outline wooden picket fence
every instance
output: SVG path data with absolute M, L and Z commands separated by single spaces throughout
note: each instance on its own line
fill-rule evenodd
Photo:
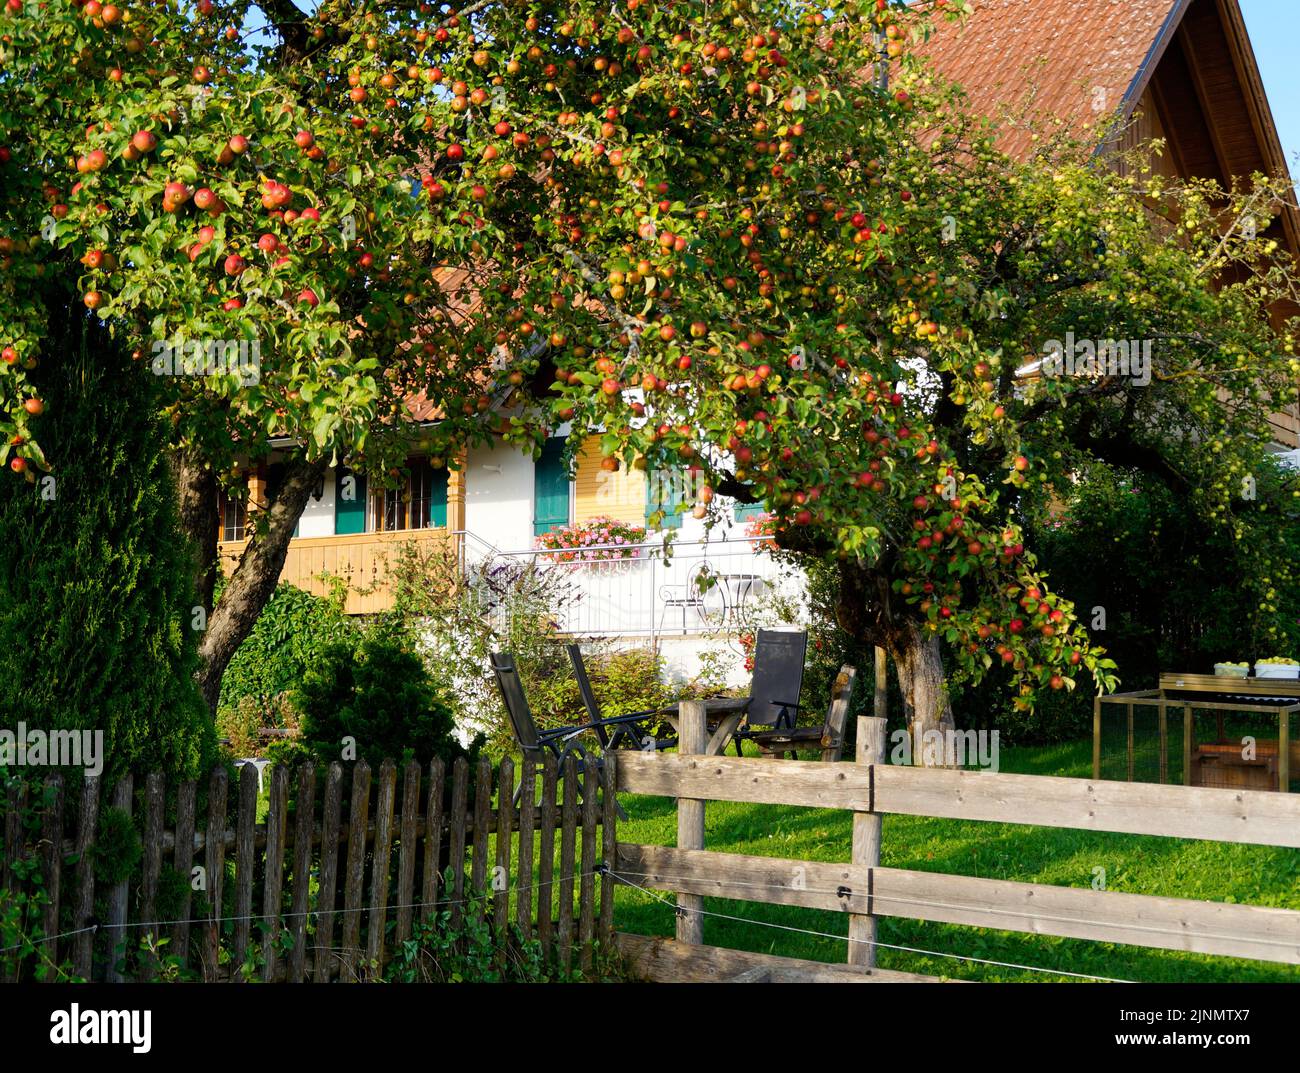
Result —
M 670 940 L 620 934 L 615 938 L 633 972 L 646 979 L 665 982 L 708 980 L 923 980 L 931 978 L 876 969 L 877 918 L 887 916 L 1300 965 L 1300 911 L 969 877 L 880 867 L 881 817 L 888 813 L 1300 848 L 1300 797 L 1261 791 L 1200 788 L 897 766 L 885 762 L 885 719 L 864 716 L 858 723 L 856 763 L 815 763 L 702 755 L 707 740 L 704 706 L 682 704 L 678 755 L 629 753 L 619 759 L 618 791 L 678 798 L 677 847 L 617 844 L 617 878 L 640 887 L 677 893 L 677 938 Z M 846 810 L 854 812 L 851 863 L 799 861 L 714 852 L 704 849 L 704 802 L 716 800 Z M 703 946 L 704 896 L 837 911 L 848 915 L 847 964 L 837 966 Z
M 529 789 L 514 807 L 515 765 L 507 758 L 495 772 L 485 758 L 473 773 L 462 757 L 447 771 L 439 759 L 426 767 L 384 760 L 375 773 L 365 761 L 330 764 L 320 786 L 314 766 L 270 768 L 265 821 L 259 824 L 259 775 L 252 765 L 243 766 L 233 789 L 223 766 L 206 780 L 206 814 L 199 820 L 199 784 L 191 780 L 169 787 L 161 774 L 118 781 L 101 801 L 100 779 L 86 776 L 71 793 L 60 775 L 12 786 L 6 797 L 0 892 L 29 888 L 34 872 L 46 897 L 39 919 L 40 959 L 56 965 L 66 961 L 75 977 L 113 981 L 156 978 L 159 967 L 147 937 L 167 938 L 157 954 L 205 980 L 326 981 L 377 978 L 398 948 L 439 913 L 446 912 L 455 931 L 468 915 L 499 930 L 511 924 L 558 966 L 590 972 L 599 947 L 612 935 L 613 892 L 604 862 L 613 860 L 616 829 L 614 762 L 585 768 L 570 757 L 562 771 L 549 756 L 544 764 L 521 763 L 520 783 Z M 105 890 L 96 887 L 95 851 L 103 807 L 131 814 L 141 834 L 142 855 L 136 868 Z M 160 921 L 158 911 L 164 860 L 185 880 L 181 907 Z M 16 979 L 20 971 L 12 954 L 0 953 L 3 978 Z M 580 775 L 592 792 L 579 797 Z

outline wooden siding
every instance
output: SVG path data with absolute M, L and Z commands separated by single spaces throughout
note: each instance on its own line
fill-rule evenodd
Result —
M 411 540 L 427 548 L 443 541 L 450 551 L 452 538 L 446 528 L 429 529 L 306 538 L 291 540 L 280 580 L 319 596 L 329 596 L 330 588 L 321 575 L 326 574 L 345 578 L 349 587 L 345 611 L 350 614 L 371 614 L 391 609 L 392 595 L 386 579 L 390 560 L 395 562 L 399 545 Z M 219 542 L 218 549 L 223 573 L 230 575 L 247 541 Z
M 645 525 L 646 483 L 644 471 L 630 470 L 622 464 L 617 472 L 607 472 L 601 469 L 601 454 L 598 437 L 592 436 L 585 440 L 578 454 L 574 498 L 574 522 L 581 522 L 597 516 L 607 516 L 630 524 Z

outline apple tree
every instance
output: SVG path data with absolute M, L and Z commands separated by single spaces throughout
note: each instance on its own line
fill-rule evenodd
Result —
M 781 548 L 833 562 L 839 574 L 839 619 L 857 639 L 886 647 L 895 662 L 909 722 L 926 729 L 952 725 L 944 663 L 945 645 L 964 679 L 1004 674 L 1023 709 L 1043 690 L 1073 689 L 1087 675 L 1100 690 L 1114 686 L 1116 669 L 1068 601 L 1051 591 L 1024 539 L 1026 511 L 1091 462 L 1143 469 L 1177 485 L 1208 524 L 1231 525 L 1242 483 L 1267 450 L 1270 415 L 1295 404 L 1295 265 L 1276 237 L 1285 185 L 1262 175 L 1234 190 L 1165 181 L 1135 159 L 1128 168 L 1098 168 L 1091 147 L 1057 139 L 1025 165 L 998 155 L 986 126 L 963 114 L 961 95 L 909 56 L 908 46 L 926 31 L 923 16 L 881 4 L 857 20 L 847 10 L 822 26 L 813 13 L 795 11 L 764 34 L 691 34 L 679 40 L 679 123 L 696 134 L 660 171 L 660 198 L 629 222 L 624 251 L 585 276 L 595 300 L 618 307 L 627 320 L 615 339 L 590 330 L 589 352 L 561 362 L 553 411 L 603 433 L 606 451 L 656 472 L 686 469 L 699 507 L 711 510 L 716 492 L 767 505 Z M 737 111 L 725 90 L 724 48 L 768 59 Z M 887 83 L 863 52 L 870 33 L 897 61 Z M 802 36 L 818 43 L 815 64 L 782 43 Z
M 477 2 L 466 5 L 328 0 L 308 15 L 286 0 L 121 3 L 8 0 L 0 15 L 0 352 L 0 454 L 20 478 L 60 464 L 44 454 L 30 370 L 59 356 L 43 346 L 55 321 L 82 317 L 166 380 L 183 524 L 198 549 L 197 579 L 206 608 L 200 686 L 214 704 L 224 667 L 274 588 L 298 514 L 330 461 L 343 461 L 394 478 L 413 447 L 440 459 L 495 436 L 532 446 L 556 418 L 519 404 L 554 381 L 555 368 L 600 362 L 614 340 L 638 341 L 649 311 L 716 298 L 716 315 L 731 318 L 769 303 L 773 281 L 750 285 L 752 209 L 709 253 L 708 290 L 674 285 L 671 260 L 696 246 L 734 201 L 738 175 L 770 174 L 782 190 L 805 108 L 828 118 L 806 134 L 813 157 L 853 155 L 858 100 L 836 84 L 899 45 L 873 39 L 891 4 L 819 5 L 740 0 L 708 5 Z M 293 459 L 215 606 L 215 492 L 239 460 L 263 458 L 273 444 Z M 672 348 L 675 327 L 655 312 L 654 348 Z M 887 127 L 905 106 L 871 109 Z M 624 284 L 608 285 L 611 266 L 626 263 Z
M 119 5 L 8 0 L 0 21 L 0 289 L 0 452 L 21 476 L 48 465 L 26 376 L 54 318 L 81 316 L 124 342 L 167 381 L 183 519 L 200 552 L 200 590 L 212 597 L 216 488 L 238 457 L 286 449 L 294 460 L 205 626 L 200 684 L 214 703 L 223 668 L 273 589 L 299 512 L 331 459 L 394 477 L 413 446 L 442 459 L 493 436 L 531 447 L 561 422 L 602 433 L 610 457 L 691 478 L 704 501 L 716 490 L 769 505 L 786 547 L 840 564 L 844 619 L 892 650 L 915 720 L 945 722 L 941 639 L 971 675 L 1005 663 L 1027 703 L 1037 688 L 1071 687 L 1080 668 L 1107 684 L 1110 665 L 1036 571 L 1016 514 L 1026 488 L 1065 479 L 1075 450 L 1185 450 L 1134 427 L 1138 413 L 1225 415 L 1235 459 L 1253 418 L 1282 391 L 1283 351 L 1259 313 L 1282 282 L 1275 273 L 1217 289 L 1222 261 L 1267 258 L 1265 219 L 1254 239 L 1212 245 L 1214 197 L 1140 188 L 1069 157 L 1020 169 L 998 158 L 953 91 L 931 83 L 910 50 L 931 17 L 959 17 L 962 2 L 727 0 L 714 4 L 476 2 L 464 5 L 329 0 L 307 15 L 286 0 Z M 1021 359 L 1071 329 L 1160 340 L 1163 384 L 1144 397 L 1111 379 L 1016 378 Z M 1144 194 L 1186 204 L 1181 242 L 1151 232 Z M 1204 502 L 1221 504 L 1232 473 L 1221 469 Z M 436 423 L 410 421 L 413 399 Z

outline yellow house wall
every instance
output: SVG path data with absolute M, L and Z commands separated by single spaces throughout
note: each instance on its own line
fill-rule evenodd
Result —
M 621 465 L 618 471 L 610 472 L 602 470 L 599 437 L 593 436 L 586 439 L 579 451 L 574 486 L 574 520 L 579 523 L 600 516 L 606 516 L 630 524 L 645 525 L 646 483 L 644 472 Z

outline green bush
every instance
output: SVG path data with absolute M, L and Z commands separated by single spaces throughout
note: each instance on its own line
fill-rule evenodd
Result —
M 318 665 L 325 650 L 338 645 L 355 645 L 361 634 L 343 610 L 343 593 L 336 593 L 329 599 L 319 597 L 286 583 L 281 583 L 260 614 L 252 631 L 239 648 L 223 675 L 219 710 L 247 710 L 250 701 L 262 715 L 263 725 L 277 725 L 277 698 L 295 689 L 309 670 Z
M 308 669 L 292 700 L 303 719 L 297 749 L 324 763 L 342 759 L 365 759 L 374 766 L 387 757 L 402 762 L 413 759 L 424 765 L 436 757 L 449 764 L 458 757 L 471 755 L 455 740 L 452 706 L 429 676 L 419 657 L 395 634 L 368 631 L 356 647 L 338 643 L 322 651 L 316 664 Z M 355 753 L 345 751 L 345 738 L 355 741 Z
M 217 752 L 212 719 L 192 679 L 197 665 L 193 555 L 179 528 L 166 436 L 156 417 L 155 385 L 146 368 L 118 350 L 83 314 L 50 326 L 57 335 L 29 379 L 46 404 L 38 432 L 50 469 L 30 484 L 6 471 L 0 485 L 0 696 L 4 697 L 2 725 L 103 730 L 108 781 L 123 773 L 159 771 L 185 779 L 207 771 Z

